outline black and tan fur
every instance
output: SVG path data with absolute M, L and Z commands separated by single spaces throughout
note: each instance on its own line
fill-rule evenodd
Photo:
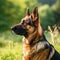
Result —
M 24 36 L 23 39 L 23 60 L 60 60 L 60 54 L 59 56 L 58 52 L 56 52 L 53 46 L 47 42 L 47 41 L 44 34 L 40 24 L 40 21 L 38 13 L 38 9 L 39 8 L 35 7 L 31 15 L 29 12 L 29 9 L 27 9 L 26 14 L 26 16 L 22 19 L 20 23 L 13 27 L 12 29 L 15 33 L 19 35 L 23 35 Z

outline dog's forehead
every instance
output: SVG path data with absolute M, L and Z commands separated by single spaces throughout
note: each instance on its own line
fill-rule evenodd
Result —
M 28 20 L 31 19 L 31 16 L 27 16 L 23 18 L 22 21 L 24 20 Z

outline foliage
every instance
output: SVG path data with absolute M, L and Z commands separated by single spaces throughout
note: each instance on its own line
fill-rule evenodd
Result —
M 54 44 L 52 41 L 50 32 L 46 31 L 44 33 L 46 37 L 46 38 L 50 44 L 52 44 L 56 50 L 60 53 L 60 33 L 58 33 L 54 38 L 53 36 L 54 40 Z
M 7 0 L 0 0 L 0 24 L 1 30 L 5 30 L 8 29 L 11 24 L 15 22 L 13 21 L 15 21 L 19 18 L 16 16 L 19 16 L 19 11 L 20 13 L 19 8 L 21 8 L 17 5 L 14 5 L 14 3 Z
M 0 1 L 0 8 L 1 6 L 0 11 L 0 29 L 1 27 L 0 31 L 4 31 L 8 29 L 10 29 L 11 26 L 18 23 L 21 19 L 22 18 L 25 16 L 25 12 L 27 8 L 29 8 L 31 12 L 33 10 L 33 6 L 34 8 L 37 4 L 39 7 L 39 11 L 41 20 L 41 24 L 44 30 L 46 30 L 49 24 L 51 26 L 55 24 L 54 15 L 52 10 L 49 5 L 42 5 L 39 3 L 36 2 L 38 1 L 32 0 L 34 1 L 30 0 L 22 0 L 24 1 L 18 0 L 3 0 L 5 1 L 1 0 Z M 34 2 L 34 3 L 33 4 L 33 2 Z
M 22 42 L 21 44 L 22 37 L 15 35 L 12 34 L 14 33 L 8 32 L 4 33 L 1 35 L 0 33 L 0 60 L 22 60 Z M 6 34 L 6 35 L 5 36 L 5 34 Z M 15 39 L 15 37 L 16 37 L 16 38 Z
M 51 9 L 52 9 L 54 13 L 54 17 L 56 21 L 56 25 L 59 27 L 60 25 L 60 0 L 57 0 L 55 4 L 52 5 Z M 59 30 L 60 30 L 60 29 L 59 29 Z
M 60 14 L 60 0 L 57 0 L 55 4 L 52 5 L 52 9 L 58 13 Z
M 56 23 L 54 19 L 54 15 L 52 10 L 49 5 L 44 5 L 40 7 L 39 10 L 41 22 L 41 24 L 44 30 L 46 30 L 48 27 L 49 26 L 47 25 L 52 26 Z
M 19 0 L 0 0 L 0 29 L 1 27 L 0 31 L 4 31 L 8 29 L 10 29 L 11 26 L 19 22 L 24 15 L 26 10 L 26 7 L 29 7 L 27 6 L 31 7 L 36 4 L 36 0 L 35 3 L 34 0 L 32 1 L 33 0 L 28 1 L 30 0 L 21 0 L 23 1 Z M 33 1 L 34 3 L 34 4 L 32 3 Z
M 0 60 L 22 60 L 22 44 L 20 43 L 15 43 L 17 42 L 13 43 L 15 42 L 8 40 L 10 41 L 6 41 L 6 45 L 7 44 L 5 47 L 1 47 L 0 50 Z M 5 40 L 4 39 L 4 41 L 5 41 Z

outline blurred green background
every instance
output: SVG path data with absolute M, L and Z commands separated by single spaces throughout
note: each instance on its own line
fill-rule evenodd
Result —
M 53 44 L 57 51 L 60 53 L 60 0 L 0 0 L 0 60 L 22 60 L 22 54 L 23 56 L 22 51 L 22 36 L 19 36 L 13 33 L 12 34 L 11 27 L 12 26 L 20 22 L 21 19 L 25 16 L 25 12 L 28 7 L 30 10 L 30 12 L 32 12 L 34 7 L 37 6 L 38 6 L 39 14 L 40 18 L 40 22 L 42 27 L 44 31 L 44 33 L 48 41 L 52 44 Z M 47 27 L 50 26 L 50 29 Z

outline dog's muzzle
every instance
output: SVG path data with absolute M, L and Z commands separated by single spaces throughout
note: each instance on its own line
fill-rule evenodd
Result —
M 11 28 L 17 35 L 25 35 L 23 36 L 27 35 L 27 30 L 25 29 L 21 26 L 15 26 Z

